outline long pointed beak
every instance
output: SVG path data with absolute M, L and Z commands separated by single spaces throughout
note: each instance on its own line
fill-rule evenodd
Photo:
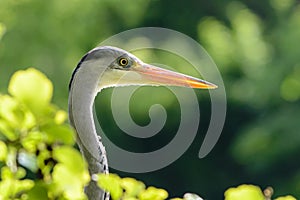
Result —
M 218 86 L 209 82 L 196 78 L 186 75 L 168 70 L 157 67 L 147 64 L 143 63 L 143 64 L 134 68 L 133 71 L 134 71 L 145 77 L 145 78 L 150 80 L 154 83 L 158 85 L 163 85 L 178 86 L 194 88 L 209 89 L 214 89 L 218 87 Z

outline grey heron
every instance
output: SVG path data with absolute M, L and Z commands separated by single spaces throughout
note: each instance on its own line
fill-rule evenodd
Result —
M 157 67 L 145 63 L 130 53 L 118 48 L 109 46 L 102 46 L 89 51 L 81 60 L 73 72 L 69 87 L 69 116 L 70 122 L 77 134 L 77 142 L 83 156 L 87 162 L 90 175 L 101 173 L 108 173 L 108 165 L 105 148 L 101 141 L 101 138 L 97 135 L 92 112 L 92 108 L 96 94 L 105 88 L 131 85 L 174 86 L 180 86 L 193 88 L 212 89 L 216 88 L 217 86 L 206 81 L 182 74 Z M 109 199 L 108 195 L 98 187 L 95 181 L 91 181 L 91 183 L 85 188 L 85 192 L 90 200 Z

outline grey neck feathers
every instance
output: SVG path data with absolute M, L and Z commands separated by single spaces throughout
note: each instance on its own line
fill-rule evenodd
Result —
M 92 111 L 93 107 L 93 103 L 98 91 L 98 85 L 99 79 L 106 68 L 101 69 L 99 66 L 102 66 L 101 63 L 95 63 L 100 61 L 91 60 L 82 63 L 83 66 L 79 67 L 73 75 L 72 80 L 70 84 L 69 105 L 69 111 L 70 121 L 71 125 L 75 128 L 77 135 L 77 142 L 80 149 L 84 157 L 88 164 L 88 168 L 91 175 L 98 173 L 108 173 L 108 166 L 106 154 L 105 149 L 102 143 L 101 144 L 100 136 L 97 135 Z M 89 199 L 89 200 L 93 200 L 106 199 L 107 194 L 99 188 L 97 187 L 96 182 L 92 182 L 86 187 L 85 191 Z

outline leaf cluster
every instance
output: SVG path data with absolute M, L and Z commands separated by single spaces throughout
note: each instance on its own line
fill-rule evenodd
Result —
M 75 141 L 74 132 L 65 122 L 67 118 L 66 112 L 61 110 L 51 103 L 53 88 L 51 81 L 45 75 L 33 68 L 16 72 L 11 78 L 8 89 L 8 94 L 0 94 L 0 165 L 1 169 L 0 194 L 0 199 L 81 199 L 85 198 L 83 191 L 84 186 L 89 182 L 90 178 L 85 163 L 80 154 L 74 147 Z
M 86 164 L 78 150 L 74 148 L 75 140 L 74 134 L 71 128 L 65 123 L 67 116 L 66 112 L 59 109 L 51 103 L 53 88 L 51 81 L 43 74 L 34 68 L 30 68 L 26 70 L 18 71 L 12 76 L 8 89 L 9 94 L 0 94 L 0 165 L 1 169 L 0 190 L 0 199 L 86 199 L 84 192 L 84 188 L 91 180 Z M 169 195 L 166 190 L 151 186 L 146 188 L 144 183 L 133 178 L 121 178 L 115 174 L 99 174 L 92 176 L 97 182 L 100 187 L 109 192 L 113 200 L 162 200 L 167 199 Z M 230 188 L 225 193 L 225 200 L 247 199 L 252 200 L 266 199 L 266 197 L 257 186 L 250 185 L 243 185 L 236 188 Z M 183 196 L 183 200 L 203 200 L 198 195 L 188 193 Z M 277 198 L 277 200 L 294 200 L 295 198 L 289 196 Z M 182 198 L 173 198 L 173 200 L 179 200 Z

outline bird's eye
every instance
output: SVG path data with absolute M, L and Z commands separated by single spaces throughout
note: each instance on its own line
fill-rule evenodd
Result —
M 120 58 L 119 61 L 119 65 L 123 67 L 127 66 L 128 64 L 128 59 L 124 58 Z

